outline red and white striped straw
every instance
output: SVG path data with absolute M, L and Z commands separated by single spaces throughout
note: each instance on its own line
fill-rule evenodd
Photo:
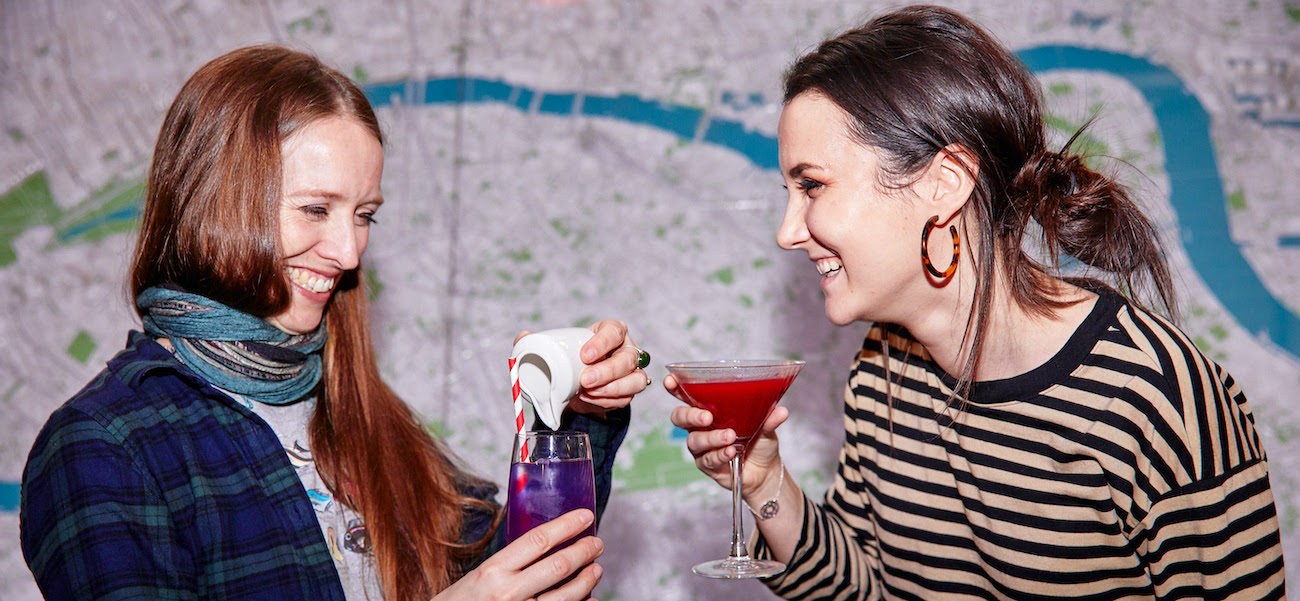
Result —
M 525 420 L 523 410 L 523 403 L 521 397 L 521 388 L 519 383 L 517 359 L 514 357 L 510 357 L 509 362 L 512 396 L 515 413 L 515 418 L 517 429 L 517 435 L 521 435 L 524 431 L 524 426 Z M 526 439 L 520 441 L 520 462 L 527 462 L 528 452 Z

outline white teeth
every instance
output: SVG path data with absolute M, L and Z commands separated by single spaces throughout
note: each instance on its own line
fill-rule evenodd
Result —
M 335 283 L 335 278 L 321 278 L 311 274 L 305 270 L 297 268 L 287 268 L 288 277 L 295 283 L 311 291 L 319 293 L 331 291 Z
M 838 272 L 842 268 L 842 264 L 840 260 L 831 256 L 830 258 L 821 259 L 816 261 L 816 265 L 817 269 L 822 276 L 828 276 Z

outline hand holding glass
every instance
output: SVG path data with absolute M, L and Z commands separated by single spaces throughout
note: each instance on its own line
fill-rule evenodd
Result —
M 723 360 L 717 361 L 682 362 L 666 365 L 667 370 L 673 375 L 688 403 L 694 407 L 707 410 L 712 414 L 714 429 L 732 429 L 736 435 L 736 454 L 730 461 L 733 501 L 733 523 L 730 557 L 699 564 L 693 567 L 693 572 L 705 577 L 734 579 L 772 576 L 785 570 L 785 564 L 769 560 L 755 560 L 749 557 L 745 548 L 741 521 L 742 469 L 745 452 L 767 418 L 806 362 L 790 360 Z

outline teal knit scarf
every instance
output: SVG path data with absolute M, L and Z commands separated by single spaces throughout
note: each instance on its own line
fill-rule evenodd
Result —
M 151 337 L 169 339 L 177 356 L 190 368 L 216 387 L 268 404 L 281 405 L 299 400 L 311 393 L 321 379 L 322 369 L 321 351 L 327 337 L 324 323 L 313 332 L 302 335 L 290 335 L 262 319 L 236 310 L 202 296 L 170 288 L 150 287 L 135 300 L 142 315 L 144 330 Z

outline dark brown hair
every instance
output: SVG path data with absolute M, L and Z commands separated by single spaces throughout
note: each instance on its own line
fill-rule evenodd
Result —
M 264 319 L 287 309 L 292 299 L 280 259 L 278 219 L 282 179 L 281 144 L 301 128 L 326 117 L 340 116 L 360 122 L 383 143 L 382 131 L 370 104 L 355 84 L 311 55 L 276 46 L 255 46 L 232 51 L 205 64 L 186 82 L 170 108 L 160 132 L 146 186 L 141 229 L 132 265 L 131 290 L 133 298 L 150 286 L 174 285 Z M 366 291 L 359 267 L 342 277 L 324 315 L 329 338 L 325 346 L 323 383 L 309 431 L 317 468 L 333 493 L 364 517 L 387 599 L 428 599 L 458 578 L 460 567 L 482 552 L 488 540 L 459 544 L 463 508 L 485 504 L 459 494 L 456 480 L 465 477 L 446 450 L 422 428 L 412 411 L 380 378 L 370 340 Z
M 1057 153 L 1047 148 L 1042 115 L 1040 86 L 1026 66 L 982 28 L 956 12 L 935 6 L 911 6 L 883 15 L 827 41 L 795 62 L 785 76 L 784 103 L 808 91 L 822 94 L 848 113 L 852 136 L 881 154 L 883 179 L 894 187 L 915 177 L 944 149 L 960 147 L 974 164 L 963 164 L 975 177 L 975 188 L 965 207 L 967 236 L 975 236 L 981 251 L 973 259 L 976 276 L 975 299 L 966 330 L 971 351 L 960 374 L 958 392 L 969 386 L 980 357 L 996 275 L 1001 272 L 1013 301 L 1032 313 L 1047 315 L 1070 304 L 1057 298 L 1051 275 L 1059 274 L 1062 253 L 1105 272 L 1135 303 L 1175 311 L 1172 282 L 1155 229 L 1121 185 L 1095 172 L 1070 150 L 1074 137 Z M 1047 264 L 1032 258 L 1023 250 L 1031 220 L 1039 224 Z

